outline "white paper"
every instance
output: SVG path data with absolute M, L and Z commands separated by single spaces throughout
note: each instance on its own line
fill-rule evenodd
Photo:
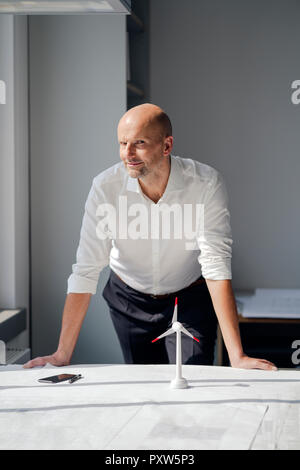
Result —
M 237 301 L 243 305 L 239 312 L 245 317 L 262 318 L 284 318 L 288 319 L 295 318 L 300 318 L 300 289 L 268 289 L 258 288 L 252 296 L 236 296 Z
M 18 310 L 4 310 L 0 311 L 0 323 L 1 323 L 7 320 L 15 315 L 19 312 L 20 312 L 20 309 L 16 309 Z
M 191 405 L 187 403 L 183 406 L 171 404 L 167 405 L 148 405 L 143 407 L 126 426 L 105 448 L 122 450 L 134 448 L 138 450 L 161 449 L 195 450 L 216 449 L 237 449 L 246 450 L 250 448 L 268 407 L 264 405 L 244 404 L 239 405 L 217 404 L 203 404 Z

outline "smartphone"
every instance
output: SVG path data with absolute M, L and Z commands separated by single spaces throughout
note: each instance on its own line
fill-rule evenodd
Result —
M 58 383 L 69 380 L 76 376 L 76 374 L 61 374 L 57 375 L 44 378 L 38 379 L 39 382 L 44 383 Z

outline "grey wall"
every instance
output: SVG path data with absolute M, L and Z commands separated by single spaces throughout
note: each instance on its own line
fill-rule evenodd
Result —
M 0 104 L 0 261 L 0 308 L 12 308 L 25 307 L 27 311 L 27 319 L 29 324 L 29 225 L 28 216 L 29 212 L 28 189 L 28 117 L 27 42 L 27 16 L 15 17 L 11 15 L 0 15 L 0 79 L 6 83 L 6 104 Z M 29 334 L 26 330 L 16 340 L 15 347 L 26 348 L 29 344 Z
M 184 3 L 180 0 L 151 0 L 151 100 L 165 108 L 173 120 L 175 135 L 175 153 L 202 161 L 219 169 L 225 177 L 230 199 L 234 240 L 233 261 L 233 285 L 238 288 L 273 287 L 300 287 L 299 255 L 300 205 L 299 177 L 300 173 L 299 142 L 300 108 L 291 103 L 291 82 L 299 77 L 299 58 L 300 30 L 299 26 L 300 4 L 295 0 L 188 0 Z
M 6 43 L 6 47 L 1 47 L 0 52 L 0 70 L 1 78 L 6 84 L 6 104 L 0 105 L 0 138 L 0 175 L 1 179 L 0 190 L 0 212 L 3 218 L 6 222 L 6 230 L 0 230 L 1 264 L 1 306 L 10 305 L 14 302 L 14 276 L 15 272 L 14 265 L 14 245 L 11 241 L 14 231 L 14 218 L 9 215 L 10 210 L 14 207 L 14 193 L 15 189 L 14 176 L 15 161 L 14 152 L 14 75 L 13 71 L 14 57 L 14 23 L 12 15 L 2 15 L 0 18 L 0 36 L 1 44 Z
M 85 201 L 94 176 L 119 161 L 118 147 L 116 130 L 119 118 L 126 110 L 126 91 L 125 16 L 105 15 L 62 16 L 30 16 L 30 97 L 31 173 L 31 240 L 32 262 L 32 323 L 33 355 L 50 354 L 56 349 L 58 340 L 67 286 L 67 282 L 76 253 Z M 122 362 L 120 348 L 108 314 L 108 309 L 101 294 L 108 272 L 107 268 L 100 276 L 97 294 L 92 298 L 88 313 L 82 328 L 72 362 L 77 363 L 107 363 Z

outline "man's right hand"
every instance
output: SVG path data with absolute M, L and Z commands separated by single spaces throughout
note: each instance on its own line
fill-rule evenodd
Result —
M 65 366 L 69 365 L 69 361 L 65 353 L 64 352 L 56 351 L 54 354 L 35 358 L 29 361 L 23 365 L 23 368 L 31 368 L 39 366 L 44 366 L 48 363 L 55 366 Z

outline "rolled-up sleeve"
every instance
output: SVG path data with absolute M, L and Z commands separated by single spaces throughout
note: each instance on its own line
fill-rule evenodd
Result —
M 201 267 L 203 277 L 207 279 L 218 280 L 232 279 L 231 261 L 232 255 L 232 234 L 230 222 L 230 213 L 228 207 L 228 196 L 223 177 L 219 172 L 215 170 L 213 177 L 208 187 L 204 205 L 203 220 L 199 232 L 199 236 L 197 240 L 200 251 L 198 259 Z
M 109 258 L 111 247 L 111 239 L 107 237 L 106 239 L 100 239 L 98 235 L 99 231 L 97 212 L 97 209 L 100 203 L 99 198 L 99 189 L 95 190 L 95 178 L 85 204 L 85 209 L 80 234 L 80 238 L 76 256 L 76 263 L 72 265 L 72 273 L 69 277 L 67 283 L 67 293 L 87 293 L 96 294 L 100 271 L 109 264 Z

